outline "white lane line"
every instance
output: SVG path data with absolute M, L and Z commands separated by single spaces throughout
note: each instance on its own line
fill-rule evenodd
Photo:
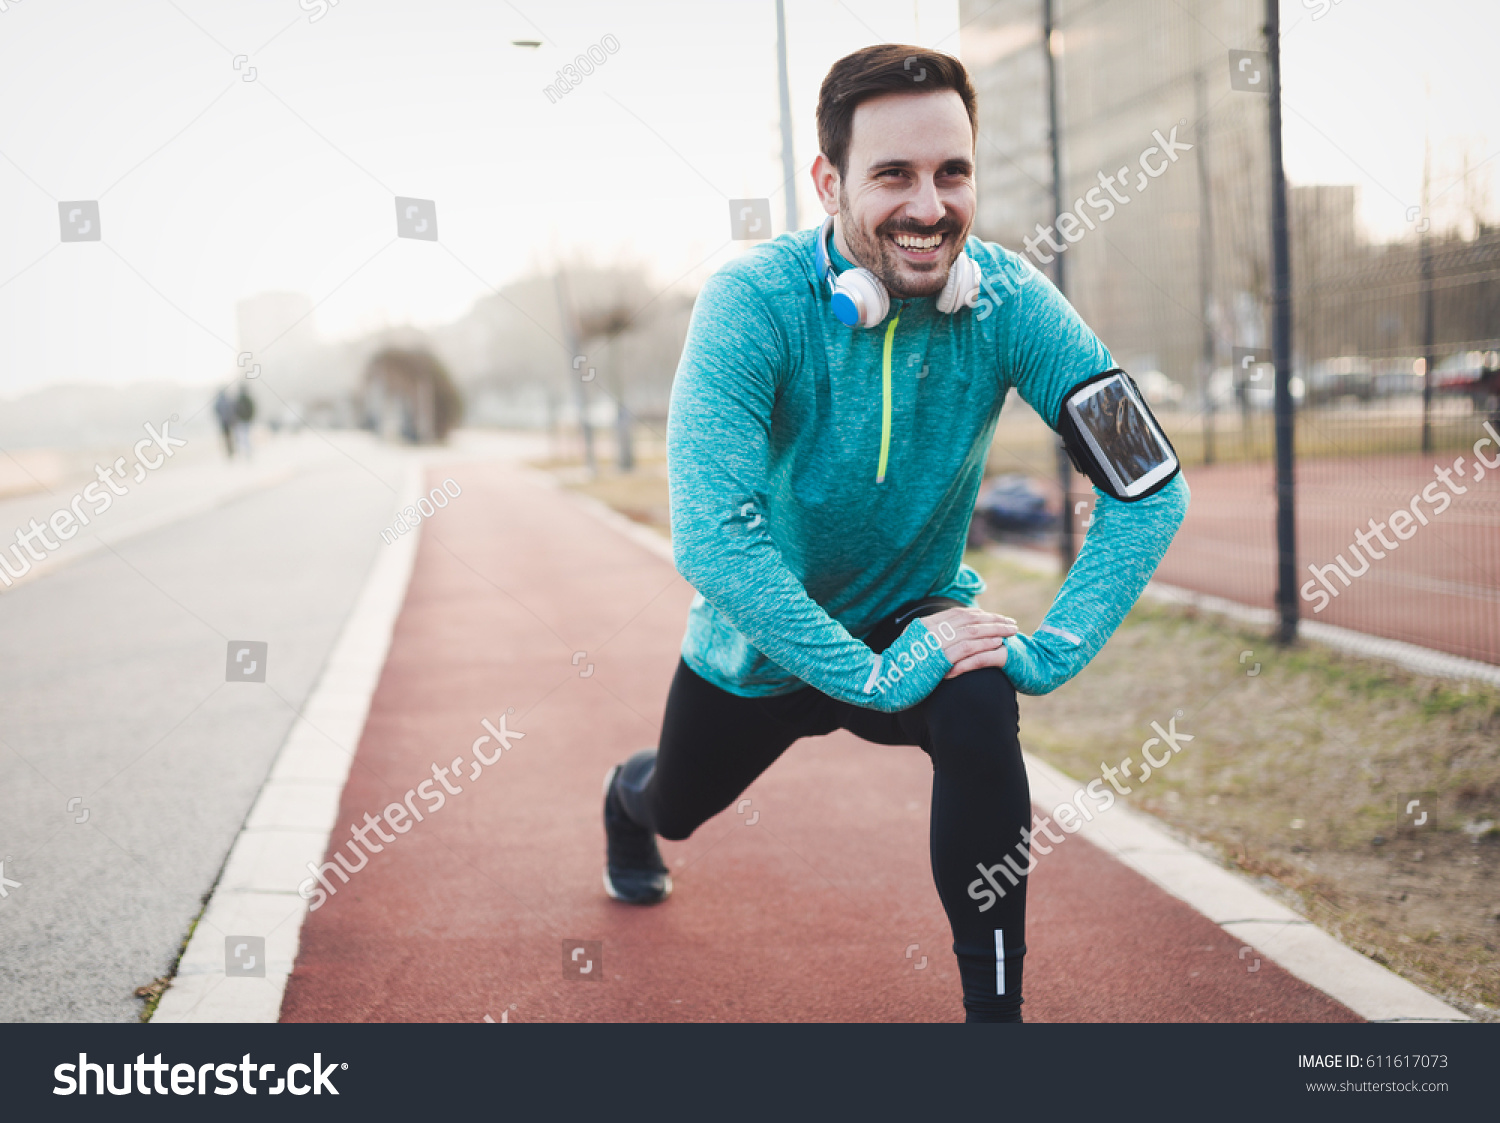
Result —
M 370 574 L 315 687 L 291 729 L 231 851 L 210 900 L 185 949 L 173 981 L 160 1000 L 152 1022 L 277 1022 L 287 981 L 295 962 L 308 905 L 295 890 L 307 876 L 306 863 L 321 863 L 336 822 L 341 794 L 349 773 L 409 582 L 422 526 L 379 548 Z M 264 977 L 226 976 L 226 937 L 245 935 L 264 938 Z M 421 495 L 425 463 L 420 458 L 410 465 L 393 509 L 411 504 Z
M 1262 956 L 1371 1021 L 1470 1021 L 1469 1017 L 1350 948 L 1287 907 L 1265 895 L 1247 879 L 1221 867 L 1168 835 L 1145 814 L 1118 804 L 1080 827 L 1077 833 L 1190 906 Z M 1025 758 L 1033 803 L 1046 810 L 1072 800 L 1083 785 L 1027 752 Z

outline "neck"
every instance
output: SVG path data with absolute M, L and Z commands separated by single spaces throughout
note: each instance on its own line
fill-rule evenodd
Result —
M 868 269 L 868 265 L 861 261 L 851 252 L 845 239 L 841 216 L 835 215 L 834 220 L 834 225 L 832 241 L 835 249 L 845 260 L 855 266 Z

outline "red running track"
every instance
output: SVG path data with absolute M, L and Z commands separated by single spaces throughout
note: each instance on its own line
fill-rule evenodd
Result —
M 1301 601 L 1302 617 L 1442 651 L 1491 664 L 1500 664 L 1500 470 L 1476 481 L 1474 457 L 1466 450 L 1440 457 L 1416 455 L 1302 461 L 1297 467 L 1298 588 L 1311 579 L 1309 563 L 1324 567 L 1341 554 L 1357 572 L 1361 567 L 1349 550 L 1358 529 L 1370 537 L 1369 519 L 1384 523 L 1395 509 L 1409 510 L 1415 499 L 1428 524 L 1414 521 L 1404 542 L 1385 531 L 1398 548 L 1388 552 L 1372 539 L 1382 556 L 1346 588 L 1336 576 L 1327 577 L 1338 597 Z M 1160 581 L 1257 607 L 1273 608 L 1276 579 L 1275 498 L 1273 466 L 1263 463 L 1188 469 L 1192 498 L 1186 520 L 1156 575 Z M 1439 515 L 1435 505 L 1418 499 L 1425 487 L 1437 481 L 1434 467 L 1449 468 L 1461 454 L 1467 476 L 1451 478 L 1464 493 L 1449 495 L 1449 506 Z M 1492 459 L 1496 448 L 1483 450 Z
M 281 1015 L 291 1021 L 962 1021 L 960 993 L 947 927 L 927 866 L 931 765 L 919 749 L 871 746 L 843 733 L 801 742 L 746 793 L 750 804 L 727 810 L 684 842 L 662 844 L 677 886 L 670 901 L 648 910 L 612 903 L 602 891 L 601 779 L 608 767 L 655 738 L 692 591 L 665 560 L 598 520 L 571 499 L 501 464 L 465 466 L 463 499 L 425 523 L 414 574 L 341 806 L 341 824 L 361 823 L 469 748 L 485 718 L 526 734 L 494 765 L 380 853 L 308 919 Z M 1026 1017 L 1032 1021 L 1355 1021 L 1351 1011 L 1269 963 L 1248 973 L 1231 936 L 1080 837 L 1039 862 L 1031 880 Z M 566 940 L 600 941 L 594 982 L 566 977 L 563 947 Z

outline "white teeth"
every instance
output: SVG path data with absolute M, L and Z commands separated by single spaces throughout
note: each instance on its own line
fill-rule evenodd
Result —
M 920 250 L 926 250 L 934 248 L 942 242 L 942 234 L 935 235 L 924 238 L 920 238 L 905 234 L 898 234 L 893 237 L 897 244 L 904 248 Z

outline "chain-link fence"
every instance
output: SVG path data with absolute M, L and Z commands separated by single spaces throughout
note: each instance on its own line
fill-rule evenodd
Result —
M 1186 467 L 1194 497 L 1188 520 L 1158 574 L 1166 582 L 1263 608 L 1275 603 L 1276 559 L 1272 410 L 1269 129 L 1263 4 L 1258 0 L 1054 0 L 1051 49 L 1057 72 L 1061 177 L 1060 210 L 1052 203 L 1043 0 L 964 0 L 962 53 L 980 92 L 978 235 L 1026 254 L 1044 271 L 1063 259 L 1067 295 L 1153 402 Z M 1366 175 L 1344 185 L 1290 185 L 1298 576 L 1302 617 L 1500 664 L 1500 232 L 1486 223 L 1482 167 L 1459 165 L 1429 157 L 1422 197 L 1410 200 L 1404 234 L 1376 241 L 1360 219 L 1360 192 L 1392 192 Z M 1000 428 L 996 460 L 1050 478 L 1052 461 L 1034 429 L 1015 421 Z M 1314 109 L 1283 97 L 1285 114 L 1337 146 Z M 1076 480 L 1067 510 L 1082 534 L 1087 490 Z

